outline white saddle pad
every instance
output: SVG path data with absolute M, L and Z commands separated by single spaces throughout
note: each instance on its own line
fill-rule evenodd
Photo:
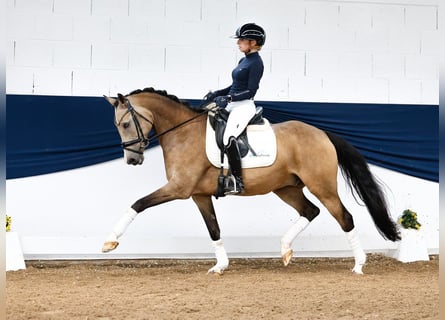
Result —
M 268 120 L 264 118 L 265 124 L 263 125 L 249 125 L 247 128 L 247 134 L 249 143 L 256 154 L 256 156 L 249 150 L 245 157 L 242 158 L 242 167 L 246 168 L 263 167 L 272 165 L 276 159 L 277 149 L 275 134 Z M 216 167 L 221 167 L 220 158 L 220 150 L 216 144 L 215 133 L 210 124 L 209 118 L 207 119 L 206 140 L 206 153 L 209 161 Z M 224 154 L 224 168 L 228 168 L 228 163 L 227 156 Z

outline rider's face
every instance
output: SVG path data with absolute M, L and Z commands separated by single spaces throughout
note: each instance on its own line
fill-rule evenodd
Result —
M 248 53 L 254 48 L 255 42 L 254 40 L 244 39 L 238 39 L 237 43 L 240 51 L 244 53 Z

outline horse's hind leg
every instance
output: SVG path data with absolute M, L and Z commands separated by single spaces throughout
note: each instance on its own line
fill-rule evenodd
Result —
M 282 200 L 299 212 L 300 216 L 297 220 L 281 239 L 281 254 L 284 265 L 287 266 L 291 259 L 293 254 L 292 243 L 299 233 L 301 233 L 320 212 L 319 208 L 317 207 L 305 197 L 301 187 L 293 187 L 290 186 L 274 191 Z
M 325 192 L 327 191 L 325 188 L 323 193 L 319 193 L 311 190 L 314 194 L 318 198 L 337 221 L 340 225 L 342 229 L 346 234 L 349 243 L 353 252 L 355 260 L 355 265 L 352 271 L 358 274 L 363 274 L 362 269 L 366 261 L 366 255 L 364 251 L 361 246 L 358 236 L 354 227 L 353 217 L 344 206 L 341 201 L 336 191 L 336 186 L 329 192 Z
M 211 197 L 209 196 L 192 196 L 192 198 L 198 207 L 201 213 L 206 225 L 209 232 L 210 236 L 213 241 L 213 246 L 215 249 L 215 253 L 217 261 L 216 265 L 209 269 L 207 273 L 214 273 L 221 274 L 228 267 L 229 263 L 228 257 L 222 242 L 220 238 L 220 230 L 214 209 Z

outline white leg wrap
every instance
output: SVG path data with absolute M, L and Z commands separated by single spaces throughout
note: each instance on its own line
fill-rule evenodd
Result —
M 134 209 L 130 208 L 129 208 L 120 219 L 116 224 L 113 229 L 113 230 L 106 240 L 108 242 L 112 242 L 117 241 L 118 238 L 121 237 L 127 228 L 134 219 L 136 217 L 137 213 Z
M 283 236 L 281 239 L 281 254 L 283 255 L 287 253 L 291 248 L 292 243 L 299 233 L 300 233 L 309 225 L 310 221 L 306 218 L 301 216 L 297 220 L 291 227 Z
M 355 265 L 353 269 L 352 270 L 354 273 L 363 274 L 362 269 L 362 268 L 366 261 L 366 255 L 364 251 L 361 246 L 356 230 L 355 231 L 355 228 L 350 231 L 346 232 L 347 238 L 352 249 L 354 255 L 355 261 Z
M 223 244 L 222 239 L 215 241 L 214 240 L 212 244 L 215 249 L 215 253 L 217 261 L 216 265 L 212 267 L 212 268 L 207 271 L 210 273 L 217 273 L 221 274 L 228 266 L 229 264 L 229 260 Z

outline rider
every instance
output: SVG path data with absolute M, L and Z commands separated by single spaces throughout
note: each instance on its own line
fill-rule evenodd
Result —
M 218 107 L 225 108 L 229 112 L 229 116 L 223 138 L 225 148 L 224 152 L 227 154 L 230 170 L 233 176 L 233 185 L 224 194 L 236 194 L 242 192 L 244 188 L 242 179 L 241 158 L 236 139 L 245 129 L 248 123 L 255 113 L 256 109 L 253 99 L 259 87 L 259 83 L 262 77 L 264 68 L 262 60 L 258 52 L 264 44 L 266 36 L 263 28 L 253 23 L 247 23 L 238 28 L 233 38 L 238 39 L 237 43 L 240 51 L 246 54 L 232 72 L 233 83 L 227 88 L 208 93 L 204 98 L 206 101 L 214 101 Z

